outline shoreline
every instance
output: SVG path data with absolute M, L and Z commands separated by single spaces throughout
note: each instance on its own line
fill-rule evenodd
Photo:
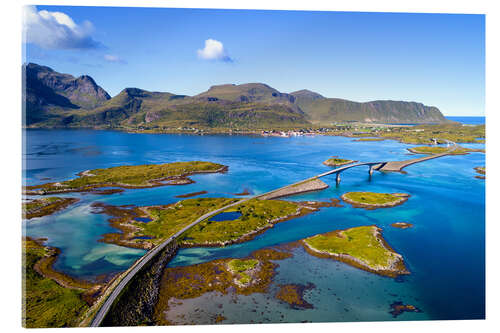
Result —
M 84 192 L 92 192 L 102 187 L 117 187 L 123 189 L 139 189 L 152 188 L 171 185 L 186 185 L 196 183 L 189 176 L 200 174 L 219 173 L 224 173 L 228 171 L 229 167 L 224 165 L 218 169 L 207 171 L 203 170 L 184 173 L 180 175 L 166 177 L 147 180 L 148 184 L 144 185 L 135 185 L 119 183 L 106 183 L 90 184 L 75 188 L 66 188 L 46 190 L 42 187 L 49 185 L 55 185 L 58 183 L 51 183 L 29 186 L 23 186 L 23 194 L 28 195 L 43 195 L 61 193 Z M 96 194 L 110 194 L 117 193 L 117 189 L 111 189 L 107 190 L 101 191 Z M 77 174 L 78 177 L 85 176 L 84 173 L 88 172 L 91 170 L 86 170 Z
M 341 199 L 345 202 L 350 204 L 354 208 L 363 208 L 368 210 L 372 210 L 380 208 L 390 208 L 401 205 L 409 199 L 410 195 L 405 193 L 392 193 L 390 194 L 399 198 L 394 201 L 386 203 L 380 204 L 371 204 L 359 202 L 348 198 L 346 195 L 353 192 L 348 192 L 341 195 Z M 365 192 L 368 193 L 376 193 L 374 192 Z
M 377 240 L 385 249 L 393 254 L 396 258 L 390 265 L 388 268 L 377 269 L 370 266 L 361 260 L 351 255 L 342 253 L 339 254 L 316 249 L 306 242 L 307 238 L 299 240 L 299 242 L 308 254 L 321 258 L 333 259 L 350 265 L 357 268 L 386 277 L 395 278 L 399 277 L 401 275 L 407 275 L 411 274 L 405 266 L 403 257 L 399 253 L 395 252 L 382 236 L 381 231 L 382 229 L 374 225 L 371 226 L 376 228 L 374 234 L 374 235 Z M 337 230 L 326 233 L 326 234 L 343 231 L 343 230 Z

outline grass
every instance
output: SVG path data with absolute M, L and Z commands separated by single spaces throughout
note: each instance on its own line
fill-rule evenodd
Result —
M 445 153 L 452 148 L 448 147 L 434 146 L 420 146 L 418 147 L 410 148 L 408 149 L 410 152 L 422 154 L 440 154 Z M 459 147 L 449 154 L 451 155 L 461 155 L 466 154 L 470 152 L 484 152 L 484 150 L 478 149 L 473 149 L 461 147 Z
M 121 185 L 130 186 L 152 186 L 152 181 L 166 179 L 172 177 L 179 177 L 199 172 L 215 172 L 225 166 L 215 163 L 199 161 L 192 161 L 190 162 L 177 162 L 161 164 L 136 165 L 130 166 L 120 166 L 108 168 L 90 170 L 88 175 L 83 175 L 74 179 L 62 182 L 62 186 L 58 186 L 53 183 L 35 186 L 30 186 L 26 189 L 42 189 L 49 192 L 53 190 L 68 189 L 72 189 L 84 187 L 105 186 Z
M 239 259 L 233 259 L 228 262 L 228 267 L 230 271 L 234 273 L 238 273 L 240 277 L 238 280 L 241 284 L 246 284 L 250 282 L 251 278 L 249 274 L 246 272 L 256 267 L 259 262 L 257 259 L 249 259 L 245 260 Z
M 324 161 L 323 164 L 330 166 L 335 166 L 347 164 L 354 162 L 353 160 L 345 159 L 334 157 L 333 157 Z
M 67 327 L 76 326 L 79 316 L 88 309 L 87 305 L 81 298 L 82 291 L 62 287 L 52 280 L 44 277 L 37 272 L 34 268 L 36 263 L 46 256 L 47 252 L 47 248 L 32 240 L 23 239 L 23 286 L 25 287 L 23 291 L 23 325 L 28 328 L 57 327 Z
M 32 210 L 39 209 L 49 204 L 60 202 L 64 200 L 63 198 L 55 197 L 45 197 L 47 198 L 42 198 L 30 201 L 22 204 L 23 213 L 24 212 L 30 211 Z
M 193 222 L 199 217 L 209 212 L 225 206 L 238 200 L 239 199 L 221 198 L 199 198 L 195 199 L 188 199 L 180 201 L 173 205 L 165 207 L 153 207 L 145 209 L 154 220 L 146 224 L 142 223 L 135 223 L 141 230 L 140 234 L 154 237 L 153 242 L 158 243 L 162 240 L 171 236 L 186 226 Z
M 282 218 L 295 213 L 299 207 L 297 203 L 277 200 L 263 200 L 253 199 L 233 208 L 233 212 L 236 208 L 243 215 L 237 219 L 229 221 L 212 221 L 206 220 L 193 227 L 184 234 L 185 238 L 189 243 L 198 244 L 215 244 L 226 243 L 240 240 L 248 234 L 264 228 L 272 223 L 271 221 Z
M 387 193 L 365 192 L 350 192 L 343 195 L 348 199 L 354 201 L 358 203 L 367 204 L 384 204 L 393 202 L 399 200 L 400 198 L 392 194 Z
M 340 231 L 336 231 L 324 234 L 316 235 L 303 240 L 312 248 L 318 251 L 322 251 L 331 254 L 344 254 L 349 255 L 361 261 L 374 270 L 379 267 L 385 267 L 389 266 L 395 257 L 395 253 L 386 248 L 376 237 L 377 230 L 377 226 L 361 226 Z
M 478 138 L 485 138 L 485 125 L 467 126 L 463 126 L 460 124 L 442 124 L 440 125 L 420 125 L 409 128 L 394 128 L 389 131 L 385 131 L 378 133 L 378 136 L 392 139 L 396 139 L 404 143 L 411 144 L 429 144 L 434 137 L 440 140 L 447 140 L 459 143 L 483 143 L 484 141 Z
M 78 201 L 78 199 L 72 198 L 48 197 L 31 200 L 22 204 L 22 208 L 23 216 L 28 219 L 42 216 L 49 215 L 74 203 Z

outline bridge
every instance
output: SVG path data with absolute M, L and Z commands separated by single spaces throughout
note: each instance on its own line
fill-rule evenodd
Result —
M 120 281 L 103 303 L 90 323 L 91 328 L 100 326 L 106 315 L 123 290 L 136 274 L 151 260 L 155 257 L 170 244 L 174 243 L 176 239 L 191 228 L 208 218 L 252 199 L 268 199 L 278 197 L 277 192 L 293 188 L 305 183 L 317 181 L 320 178 L 336 174 L 336 184 L 340 185 L 340 173 L 355 167 L 368 166 L 368 171 L 370 178 L 374 170 L 383 171 L 399 171 L 406 166 L 427 160 L 447 155 L 454 151 L 458 146 L 453 142 L 446 140 L 448 145 L 451 143 L 454 145 L 450 150 L 440 154 L 435 154 L 420 158 L 402 161 L 365 162 L 346 165 L 320 174 L 310 178 L 261 194 L 239 200 L 230 204 L 202 215 L 190 224 L 183 228 L 167 239 L 147 252 L 144 256 L 137 260 L 124 274 Z M 300 191 L 295 194 L 302 193 L 305 191 Z M 292 191 L 287 196 L 295 193 Z

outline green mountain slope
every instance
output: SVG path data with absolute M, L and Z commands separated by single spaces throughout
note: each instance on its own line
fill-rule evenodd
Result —
M 238 85 L 230 84 L 212 86 L 209 90 L 192 97 L 165 92 L 153 92 L 135 88 L 126 88 L 112 98 L 88 76 L 74 77 L 68 74 L 61 74 L 47 67 L 34 64 L 23 65 L 25 89 L 22 94 L 25 102 L 26 125 L 33 127 L 77 127 L 176 128 L 181 127 L 259 129 L 303 127 L 316 123 L 328 124 L 347 121 L 399 123 L 406 122 L 417 123 L 446 122 L 438 108 L 425 106 L 421 103 L 392 101 L 376 101 L 365 103 L 360 103 L 339 99 L 327 98 L 308 90 L 302 90 L 289 94 L 281 92 L 263 83 L 251 83 Z
M 326 98 L 316 93 L 305 90 L 294 92 L 290 94 L 296 97 L 296 103 L 306 114 L 310 121 L 316 123 L 326 123 L 350 121 L 355 121 L 369 123 L 441 123 L 447 121 L 437 107 L 426 106 L 421 103 L 400 101 L 380 100 L 363 103 L 355 102 L 343 99 L 333 98 Z

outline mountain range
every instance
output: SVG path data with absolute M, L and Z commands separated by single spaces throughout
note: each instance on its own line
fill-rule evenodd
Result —
M 327 125 L 337 122 L 393 123 L 442 123 L 447 121 L 438 108 L 414 102 L 380 100 L 362 103 L 336 98 L 328 98 L 306 89 L 290 93 L 283 93 L 263 83 L 229 84 L 212 86 L 206 91 L 194 96 L 179 95 L 167 92 L 153 92 L 135 88 L 126 88 L 113 98 L 88 75 L 76 76 L 59 73 L 48 67 L 31 63 L 23 65 L 23 98 L 25 110 L 24 125 L 30 127 L 151 127 L 176 127 L 261 129 L 301 127 L 317 124 Z

